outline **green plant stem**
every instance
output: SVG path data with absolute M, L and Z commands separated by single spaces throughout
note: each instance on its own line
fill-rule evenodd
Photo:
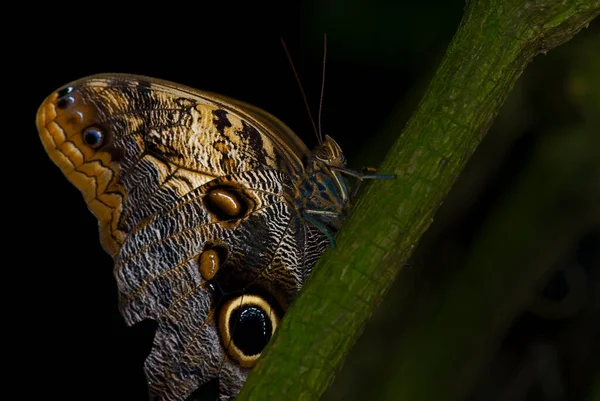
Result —
M 592 388 L 590 392 L 590 401 L 600 401 L 600 372 L 599 372 L 596 377 L 594 382 L 592 384 Z
M 419 106 L 380 167 L 381 172 L 398 174 L 395 180 L 375 182 L 368 187 L 337 237 L 337 247 L 326 252 L 303 290 L 282 321 L 276 334 L 250 375 L 237 400 L 317 400 L 328 386 L 348 351 L 360 333 L 366 321 L 408 259 L 420 237 L 432 222 L 434 214 L 484 135 L 520 74 L 536 54 L 547 51 L 569 39 L 600 13 L 600 0 L 544 1 L 508 1 L 468 1 L 462 22 L 436 74 Z
M 590 124 L 566 127 L 541 140 L 528 168 L 521 174 L 512 191 L 505 196 L 479 231 L 462 266 L 437 287 L 433 288 L 414 313 L 414 318 L 395 345 L 395 352 L 388 355 L 394 366 L 385 385 L 374 399 L 381 400 L 435 400 L 456 401 L 465 399 L 473 384 L 487 364 L 514 317 L 526 307 L 532 296 L 556 266 L 556 261 L 562 260 L 572 249 L 574 242 L 594 226 L 600 224 L 600 160 L 596 149 L 600 149 L 600 136 Z M 565 212 L 565 203 L 570 206 Z

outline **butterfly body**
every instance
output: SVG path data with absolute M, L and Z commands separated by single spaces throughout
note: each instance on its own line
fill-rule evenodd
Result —
M 239 101 L 150 78 L 108 73 L 81 79 L 48 96 L 38 111 L 37 126 L 46 151 L 71 182 L 81 191 L 89 208 L 98 218 L 102 245 L 115 261 L 114 272 L 119 289 L 120 309 L 128 325 L 150 318 L 159 322 L 152 350 L 144 365 L 151 395 L 159 400 L 183 400 L 198 387 L 217 378 L 220 400 L 233 399 L 243 385 L 246 375 L 275 330 L 277 323 L 303 284 L 317 260 L 330 243 L 348 207 L 347 183 L 337 169 L 346 165 L 339 146 L 329 136 L 311 153 L 289 128 L 268 113 Z

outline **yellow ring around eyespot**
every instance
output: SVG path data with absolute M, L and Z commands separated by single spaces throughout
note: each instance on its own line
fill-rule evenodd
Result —
M 228 301 L 221 309 L 219 317 L 219 329 L 222 342 L 230 356 L 238 362 L 242 367 L 249 368 L 253 367 L 261 354 L 250 355 L 246 355 L 233 343 L 231 333 L 229 327 L 229 321 L 234 310 L 243 306 L 256 306 L 266 312 L 271 323 L 272 329 L 271 336 L 273 335 L 279 323 L 279 319 L 270 304 L 261 297 L 254 295 L 242 295 Z

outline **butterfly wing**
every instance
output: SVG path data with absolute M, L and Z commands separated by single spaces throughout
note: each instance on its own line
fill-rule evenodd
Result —
M 228 108 L 222 98 L 166 82 L 126 75 L 100 75 L 82 79 L 52 94 L 43 104 L 38 113 L 38 128 L 43 143 L 50 156 L 73 184 L 81 190 L 90 209 L 99 218 L 102 245 L 112 257 L 117 253 L 128 231 L 146 217 L 179 198 L 192 189 L 217 177 L 237 172 L 265 168 L 275 169 L 293 174 L 302 170 L 301 160 L 307 151 L 289 129 L 283 130 L 281 136 L 272 134 L 269 130 L 272 126 L 286 127 L 273 117 L 269 116 L 274 123 L 265 123 L 266 119 L 251 119 L 248 113 L 241 114 L 243 107 Z M 104 139 L 100 146 L 91 146 L 84 142 L 86 129 L 98 130 Z
M 246 104 L 163 81 L 125 75 L 100 75 L 79 80 L 50 95 L 41 106 L 37 118 L 38 129 L 46 151 L 67 177 L 83 194 L 89 208 L 98 217 L 102 245 L 114 258 L 122 314 L 130 325 L 150 317 L 158 322 L 153 348 L 145 366 L 151 393 L 159 399 L 180 401 L 202 384 L 218 378 L 220 399 L 232 399 L 242 386 L 248 371 L 275 329 L 278 319 L 297 292 L 320 252 L 327 246 L 327 239 L 300 218 L 295 201 L 299 195 L 295 179 L 302 171 L 302 160 L 309 151 L 291 131 L 275 118 Z

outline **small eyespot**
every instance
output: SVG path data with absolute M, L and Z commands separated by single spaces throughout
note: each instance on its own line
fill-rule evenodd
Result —
M 239 218 L 244 216 L 249 208 L 246 199 L 235 189 L 231 188 L 216 188 L 208 192 L 204 198 L 205 207 L 219 220 L 229 220 Z
M 87 127 L 83 133 L 83 139 L 86 144 L 93 148 L 97 148 L 101 146 L 104 140 L 104 135 L 102 131 L 96 127 Z
M 74 89 L 73 87 L 66 87 L 62 89 L 61 88 L 58 92 L 57 90 L 57 96 L 58 98 L 62 98 L 71 93 Z
M 230 356 L 243 367 L 253 367 L 262 351 L 273 335 L 279 323 L 279 319 L 271 305 L 262 297 L 255 295 L 241 295 L 227 302 L 222 308 L 219 315 L 219 324 L 221 339 Z
M 64 97 L 59 99 L 57 103 L 57 107 L 60 109 L 64 109 L 68 107 L 74 103 L 74 98 L 69 96 L 70 97 Z
M 224 246 L 216 245 L 212 245 L 210 243 L 200 255 L 199 260 L 199 270 L 201 275 L 204 280 L 209 281 L 213 279 L 216 275 L 225 261 L 227 257 L 227 251 Z

